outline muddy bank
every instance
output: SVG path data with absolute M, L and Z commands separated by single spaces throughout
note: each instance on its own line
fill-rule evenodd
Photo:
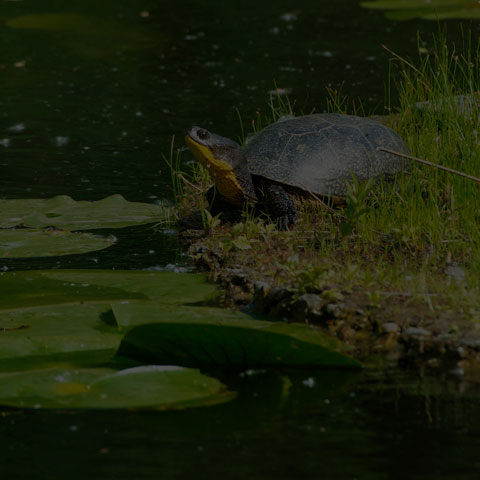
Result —
M 450 309 L 448 304 L 439 309 L 440 299 L 435 299 L 435 309 L 428 297 L 419 299 L 417 295 L 400 291 L 383 292 L 380 297 L 371 289 L 360 286 L 344 289 L 341 279 L 333 276 L 320 288 L 301 288 L 294 282 L 283 281 L 280 286 L 274 269 L 265 269 L 265 262 L 258 261 L 258 251 L 248 248 L 226 251 L 210 237 L 196 238 L 187 236 L 190 257 L 199 269 L 209 272 L 212 279 L 223 287 L 223 297 L 220 301 L 226 306 L 242 309 L 267 317 L 271 320 L 306 323 L 313 325 L 350 346 L 352 355 L 363 362 L 377 366 L 396 366 L 419 369 L 423 372 L 452 375 L 468 380 L 480 381 L 480 330 L 478 324 L 458 310 Z M 277 256 L 281 260 L 281 251 Z

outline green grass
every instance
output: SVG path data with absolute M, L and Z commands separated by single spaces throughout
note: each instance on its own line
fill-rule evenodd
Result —
M 220 230 L 213 229 L 207 242 L 211 248 L 223 249 L 226 263 L 243 263 L 258 268 L 277 284 L 293 284 L 300 292 L 325 288 L 331 285 L 348 289 L 363 288 L 373 305 L 395 293 L 403 293 L 423 302 L 429 310 L 452 309 L 468 317 L 480 318 L 480 288 L 478 278 L 480 271 L 480 204 L 479 183 L 434 168 L 410 162 L 410 173 L 397 179 L 395 186 L 352 184 L 346 207 L 334 210 L 305 206 L 294 232 L 279 232 L 262 219 L 258 219 L 246 214 L 243 222 L 232 229 Z M 440 32 L 429 45 L 419 39 L 417 59 L 403 59 L 391 51 L 391 73 L 386 96 L 394 96 L 399 107 L 384 121 L 394 128 L 407 143 L 413 155 L 476 176 L 480 176 L 480 102 L 473 103 L 466 112 L 456 107 L 455 96 L 466 95 L 480 100 L 479 58 L 479 44 L 473 44 L 469 33 L 464 35 L 464 44 L 460 49 L 449 46 L 444 32 Z M 292 115 L 293 105 L 283 97 L 271 99 L 270 114 L 265 118 L 257 117 L 250 128 L 254 133 L 284 115 Z M 357 114 L 364 112 L 361 102 L 349 102 L 338 92 L 329 91 L 329 111 Z M 459 263 L 465 271 L 465 279 L 456 279 L 445 274 L 445 269 Z M 191 180 L 195 184 L 199 177 L 205 183 L 204 173 L 197 170 Z M 418 102 L 430 102 L 420 110 L 417 106 Z M 243 124 L 241 138 L 246 138 Z

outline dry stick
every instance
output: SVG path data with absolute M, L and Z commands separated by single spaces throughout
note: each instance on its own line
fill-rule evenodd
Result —
M 410 155 L 399 152 L 383 147 L 377 147 L 377 150 L 415 161 L 423 164 L 437 168 L 448 172 L 454 174 L 467 178 L 476 182 L 480 184 L 480 178 L 466 174 L 462 172 L 440 165 L 418 158 Z
M 320 205 L 321 207 L 325 209 L 330 213 L 334 214 L 338 214 L 335 210 L 330 207 L 315 194 L 310 190 L 302 185 L 300 185 L 301 188 L 313 197 L 313 199 L 317 201 Z M 340 215 L 340 216 L 344 217 L 341 215 Z
M 185 178 L 182 174 L 178 173 L 177 176 L 180 179 L 190 186 L 198 191 L 203 193 L 203 190 L 199 187 L 195 185 Z

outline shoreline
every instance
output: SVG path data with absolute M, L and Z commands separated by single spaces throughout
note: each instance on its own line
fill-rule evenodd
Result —
M 341 275 L 331 275 L 327 283 L 306 289 L 298 286 L 292 279 L 280 282 L 258 259 L 256 250 L 246 247 L 223 251 L 220 239 L 235 227 L 221 226 L 222 236 L 211 232 L 202 238 L 198 238 L 198 231 L 188 238 L 189 232 L 184 232 L 190 258 L 197 268 L 208 273 L 211 279 L 222 287 L 221 304 L 229 308 L 240 309 L 276 321 L 307 323 L 338 339 L 351 348 L 349 354 L 369 367 L 380 368 L 396 367 L 411 368 L 430 374 L 446 374 L 467 381 L 480 382 L 480 329 L 477 323 L 466 315 L 452 308 L 435 293 L 421 294 L 405 291 L 392 291 L 377 295 L 367 286 L 358 285 L 343 287 Z M 444 281 L 455 281 L 446 272 Z M 435 307 L 431 302 L 435 297 Z

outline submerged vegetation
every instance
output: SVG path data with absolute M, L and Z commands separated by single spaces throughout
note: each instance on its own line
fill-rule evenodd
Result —
M 480 288 L 478 277 L 480 268 L 479 185 L 473 181 L 411 161 L 409 174 L 397 178 L 393 188 L 379 182 L 362 185 L 352 180 L 344 207 L 332 209 L 327 206 L 305 206 L 293 231 L 279 231 L 266 219 L 244 211 L 242 220 L 234 225 L 221 223 L 221 219 L 202 214 L 205 236 L 191 245 L 192 258 L 213 271 L 214 278 L 223 280 L 227 288 L 227 299 L 238 304 L 251 302 L 260 311 L 303 321 L 316 321 L 333 328 L 333 333 L 355 343 L 359 327 L 358 317 L 369 319 L 369 330 L 385 334 L 382 324 L 390 323 L 398 334 L 410 328 L 420 328 L 425 336 L 445 335 L 449 340 L 468 325 L 469 335 L 480 323 Z M 396 130 L 408 145 L 413 155 L 479 177 L 480 156 L 478 124 L 480 116 L 479 51 L 467 35 L 462 49 L 447 45 L 444 34 L 439 34 L 430 47 L 419 39 L 417 60 L 404 59 L 392 52 L 391 71 L 387 92 L 388 102 L 398 92 L 398 108 L 380 119 Z M 195 162 L 189 176 L 176 170 L 173 176 L 180 217 L 194 210 L 205 211 L 208 174 Z M 278 97 L 276 105 L 272 100 L 270 119 L 254 119 L 251 130 L 258 131 L 268 123 L 293 112 L 290 102 Z M 344 99 L 330 92 L 330 110 L 354 114 Z M 304 303 L 321 301 L 317 306 L 298 307 L 302 294 Z M 345 320 L 353 311 L 357 323 Z M 310 313 L 316 309 L 322 312 L 316 316 Z M 305 295 L 317 295 L 317 301 Z M 290 293 L 281 295 L 279 288 Z

